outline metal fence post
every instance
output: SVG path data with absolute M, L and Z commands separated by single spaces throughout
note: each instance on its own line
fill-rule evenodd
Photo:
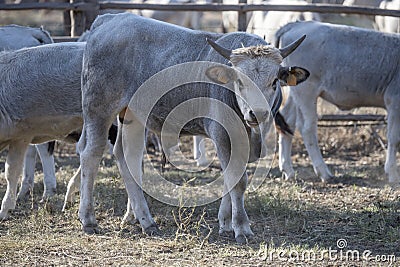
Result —
M 238 14 L 238 31 L 246 31 L 247 27 L 247 16 L 246 12 L 239 11 Z M 247 4 L 247 0 L 239 0 L 239 3 L 242 3 Z
M 80 36 L 85 30 L 89 29 L 92 23 L 96 17 L 98 13 L 99 7 L 98 0 L 70 0 L 70 3 L 78 4 L 79 3 L 87 3 L 92 4 L 92 7 L 87 9 L 83 11 L 73 10 L 70 11 L 71 23 L 71 37 L 73 37 Z

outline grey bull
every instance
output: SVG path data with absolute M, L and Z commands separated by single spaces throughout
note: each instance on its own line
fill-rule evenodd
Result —
M 130 14 L 100 15 L 93 24 L 84 54 L 82 77 L 82 97 L 84 122 L 83 131 L 78 144 L 82 170 L 79 215 L 84 231 L 88 233 L 98 232 L 94 209 L 93 190 L 94 182 L 107 138 L 107 129 L 119 113 L 119 129 L 114 151 L 120 172 L 124 180 L 133 213 L 145 232 L 150 234 L 159 231 L 151 215 L 141 187 L 142 175 L 142 160 L 145 141 L 144 130 L 145 126 L 159 133 L 168 115 L 175 107 L 191 99 L 204 97 L 217 100 L 235 111 L 240 120 L 237 131 L 246 132 L 246 140 L 254 135 L 260 123 L 265 123 L 272 105 L 272 114 L 276 113 L 280 105 L 281 92 L 279 79 L 291 84 L 303 82 L 309 75 L 308 71 L 299 67 L 281 68 L 282 59 L 292 52 L 303 41 L 303 37 L 286 47 L 279 50 L 268 44 L 260 37 L 245 33 L 218 34 L 196 31 Z M 247 183 L 247 176 L 245 172 L 238 177 L 235 168 L 227 169 L 231 153 L 230 149 L 241 145 L 245 140 L 230 139 L 224 128 L 216 121 L 209 119 L 216 116 L 223 119 L 224 115 L 218 105 L 211 104 L 201 109 L 206 116 L 194 119 L 184 125 L 180 134 L 203 135 L 212 139 L 215 144 L 224 174 L 224 193 L 219 212 L 220 233 L 234 231 L 236 240 L 240 243 L 246 242 L 247 238 L 253 235 L 244 206 L 244 194 Z M 215 83 L 233 85 L 235 93 L 216 84 L 198 83 L 182 85 L 167 93 L 155 106 L 146 123 L 141 117 L 140 110 L 148 105 L 147 100 L 153 98 L 151 94 L 139 99 L 137 104 L 129 105 L 131 98 L 138 93 L 138 88 L 151 77 L 161 71 L 178 64 L 197 61 L 219 62 L 224 64 L 209 67 L 204 74 Z M 129 127 L 128 147 L 123 139 L 123 127 Z M 180 73 L 176 73 L 168 79 L 176 79 Z M 124 153 L 129 153 L 129 165 Z M 248 159 L 250 154 L 245 154 L 240 157 Z M 250 84 L 255 85 L 260 89 L 255 90 Z M 260 156 L 254 148 L 255 155 Z M 227 65 L 230 60 L 232 67 Z
M 331 178 L 332 174 L 323 159 L 318 146 L 317 133 L 317 98 L 320 97 L 344 110 L 360 107 L 379 107 L 387 109 L 387 134 L 388 144 L 385 171 L 388 175 L 390 183 L 399 183 L 399 176 L 396 161 L 396 154 L 400 140 L 400 52 L 400 36 L 395 34 L 389 34 L 353 27 L 314 22 L 297 22 L 288 24 L 282 28 L 276 33 L 276 37 L 282 46 L 289 43 L 305 33 L 309 36 L 298 50 L 284 61 L 286 65 L 301 64 L 309 70 L 311 74 L 308 80 L 296 88 L 290 88 L 287 103 L 281 111 L 290 127 L 297 127 L 301 134 L 317 175 L 325 181 Z M 292 136 L 280 136 L 279 151 L 280 158 L 279 163 L 281 169 L 287 178 L 294 178 L 294 173 L 291 158 L 291 150 Z

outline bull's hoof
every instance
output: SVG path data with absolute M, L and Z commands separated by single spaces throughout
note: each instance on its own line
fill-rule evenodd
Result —
M 146 235 L 151 236 L 160 236 L 161 234 L 161 233 L 157 225 L 156 224 L 152 224 L 152 225 L 143 230 Z
M 138 220 L 133 216 L 135 215 L 125 215 L 121 222 L 120 227 L 123 227 L 127 225 L 134 225 L 138 223 Z
M 219 232 L 219 236 L 226 238 L 233 239 L 234 237 L 234 231 L 232 230 L 226 230 L 220 229 Z
M 389 182 L 389 186 L 393 189 L 399 189 L 400 187 L 400 183 L 398 182 Z
M 43 194 L 41 201 L 40 199 L 40 203 L 43 203 L 47 201 L 53 197 L 56 193 L 56 189 L 52 189 L 47 191 Z
M 238 235 L 235 239 L 238 244 L 243 245 L 248 243 L 248 238 L 243 234 L 239 234 L 241 235 Z
M 321 182 L 328 184 L 333 183 L 334 183 L 335 179 L 334 180 L 335 176 L 331 174 L 330 175 L 325 177 L 321 177 Z
M 91 235 L 98 234 L 100 233 L 100 231 L 97 225 L 88 225 L 86 226 L 82 226 L 82 231 L 83 229 L 84 233 Z
M 7 220 L 9 217 L 9 213 L 6 211 L 1 211 L 0 214 L 0 221 Z
M 19 192 L 17 196 L 17 202 L 23 202 L 27 200 L 31 194 L 31 192 L 29 191 L 25 191 L 27 192 Z
M 295 174 L 294 170 L 293 172 L 287 172 L 283 171 L 282 174 L 282 179 L 286 181 L 294 180 L 295 178 Z

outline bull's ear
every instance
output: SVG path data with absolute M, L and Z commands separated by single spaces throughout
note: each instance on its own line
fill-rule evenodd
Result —
M 206 76 L 212 81 L 219 84 L 226 84 L 236 79 L 236 75 L 235 71 L 231 67 L 220 65 L 221 66 L 217 66 L 209 67 L 206 71 Z
M 294 86 L 304 81 L 309 77 L 310 73 L 306 69 L 299 67 L 281 67 L 279 71 L 278 78 L 283 81 L 288 85 L 290 86 Z

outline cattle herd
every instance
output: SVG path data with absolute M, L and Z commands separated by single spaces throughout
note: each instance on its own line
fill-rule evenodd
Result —
M 193 99 L 207 98 L 214 100 L 201 108 L 201 116 L 190 120 L 179 129 L 181 135 L 195 136 L 195 151 L 199 148 L 200 138 L 207 137 L 213 141 L 224 175 L 222 198 L 218 215 L 220 233 L 233 232 L 237 243 L 245 243 L 253 234 L 244 205 L 244 194 L 248 181 L 246 172 L 240 172 L 239 164 L 230 162 L 235 152 L 247 164 L 263 156 L 265 133 L 273 123 L 279 130 L 279 167 L 285 179 L 294 179 L 295 173 L 291 159 L 293 132 L 298 129 L 311 159 L 316 175 L 324 181 L 334 179 L 318 148 L 316 103 L 319 96 L 344 110 L 360 107 L 379 107 L 387 110 L 387 154 L 384 168 L 390 184 L 399 185 L 400 181 L 396 160 L 400 139 L 400 35 L 361 28 L 323 23 L 318 14 L 267 13 L 250 15 L 249 32 L 216 33 L 194 30 L 129 13 L 101 15 L 95 20 L 85 38 L 77 42 L 55 43 L 46 30 L 13 25 L 0 27 L 0 150 L 8 149 L 5 165 L 6 191 L 1 204 L 0 220 L 8 219 L 10 210 L 33 188 L 33 175 L 37 151 L 43 163 L 44 175 L 44 200 L 57 192 L 51 140 L 78 142 L 77 149 L 80 159 L 79 171 L 69 183 L 64 208 L 71 202 L 75 191 L 80 191 L 79 218 L 85 233 L 98 233 L 93 194 L 95 177 L 109 138 L 114 146 L 113 152 L 128 195 L 127 213 L 123 219 L 136 218 L 145 233 L 153 234 L 159 231 L 147 204 L 142 188 L 142 165 L 147 133 L 170 135 L 163 127 L 174 109 Z M 142 113 L 151 106 L 154 97 L 159 95 L 165 84 L 187 74 L 172 72 L 173 67 L 189 63 L 202 63 L 186 65 L 188 70 L 203 76 L 209 83 L 180 83 L 158 99 L 145 118 Z M 155 83 L 143 93 L 142 86 L 167 69 L 161 82 Z M 221 122 L 235 123 L 233 133 L 228 131 Z M 237 120 L 229 118 L 223 107 L 228 107 Z M 289 91 L 282 107 L 282 90 Z M 392 18 L 385 23 L 385 31 L 394 23 Z M 23 177 L 19 193 L 17 187 L 21 172 Z M 240 149 L 245 141 L 249 143 L 249 149 Z M 263 32 L 270 24 L 274 31 Z M 400 1 L 394 0 L 384 5 L 389 6 Z M 384 24 L 385 19 L 381 17 L 377 20 Z M 203 146 L 200 155 L 205 157 Z M 204 164 L 204 157 L 197 163 Z

